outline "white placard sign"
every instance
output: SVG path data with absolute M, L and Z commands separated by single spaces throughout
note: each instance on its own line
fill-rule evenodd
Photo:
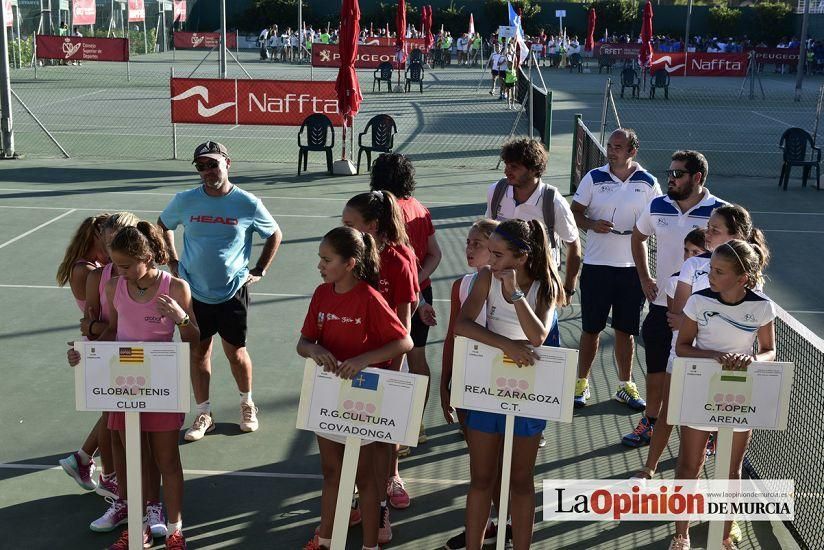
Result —
M 516 35 L 516 26 L 498 26 L 498 38 L 514 38 Z
M 343 437 L 356 437 L 362 440 L 398 443 L 410 446 L 417 446 L 418 437 L 425 399 L 427 379 L 423 376 L 374 368 L 366 368 L 351 380 L 344 380 L 330 372 L 326 372 L 311 359 L 306 360 L 296 428 Z
M 162 412 L 190 412 L 189 379 L 189 344 L 178 342 L 110 342 L 78 341 L 74 344 L 82 359 L 75 369 L 76 401 L 76 410 L 87 411 Z
M 671 382 L 668 421 L 671 425 L 687 425 L 691 426 L 778 430 L 786 430 L 790 395 L 794 372 L 794 363 L 782 362 L 756 362 L 749 365 L 746 371 L 736 371 L 722 370 L 720 363 L 711 359 L 675 358 Z
M 535 348 L 540 358 L 533 366 L 519 367 L 499 349 L 462 337 L 457 337 L 455 341 L 451 393 L 451 406 L 456 407 L 561 422 L 572 422 L 574 390 L 577 374 L 578 350 L 543 346 Z
M 556 10 L 555 13 L 555 17 L 560 18 L 566 17 L 566 10 Z

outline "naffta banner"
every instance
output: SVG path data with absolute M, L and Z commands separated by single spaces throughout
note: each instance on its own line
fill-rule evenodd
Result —
M 664 69 L 672 76 L 746 76 L 748 59 L 746 54 L 692 52 L 688 53 L 679 52 L 675 53 L 667 53 L 655 52 L 652 59 L 650 69 L 652 73 L 660 69 Z
M 394 62 L 395 58 L 395 48 L 386 46 L 370 46 L 358 45 L 357 58 L 355 62 L 355 68 L 360 68 L 365 69 L 370 68 L 374 69 L 384 62 Z M 312 45 L 312 67 L 340 67 L 340 61 L 339 46 L 336 44 L 326 44 L 316 43 Z
M 218 47 L 220 40 L 220 33 L 213 32 L 209 33 L 173 32 L 173 43 L 175 49 L 195 49 L 206 48 L 210 49 Z M 227 33 L 226 40 L 228 48 L 237 48 L 237 36 L 233 33 Z
M 79 25 L 94 25 L 96 22 L 96 7 L 95 0 L 73 0 L 72 5 L 72 24 L 76 26 Z
M 171 114 L 173 123 L 229 124 L 234 125 L 269 125 L 300 126 L 307 116 L 317 113 L 326 114 L 335 125 L 342 125 L 342 118 L 339 113 L 335 81 L 244 80 L 226 79 L 201 79 L 171 78 L 170 82 L 171 92 Z
M 56 59 L 86 61 L 112 61 L 125 62 L 129 61 L 129 39 L 117 38 L 75 37 L 69 36 L 36 35 L 36 42 L 37 57 L 44 59 Z
M 141 22 L 145 21 L 145 11 L 144 0 L 128 0 L 128 22 Z

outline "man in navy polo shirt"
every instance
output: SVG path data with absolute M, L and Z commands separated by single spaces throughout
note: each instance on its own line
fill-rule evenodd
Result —
M 574 401 L 575 407 L 584 407 L 590 395 L 588 377 L 599 346 L 600 333 L 605 329 L 610 310 L 615 337 L 615 358 L 619 373 L 619 385 L 613 398 L 636 410 L 643 410 L 646 405 L 630 375 L 634 352 L 634 337 L 639 334 L 641 312 L 644 302 L 644 295 L 636 270 L 631 247 L 631 237 L 636 220 L 649 202 L 662 193 L 657 180 L 635 160 L 640 143 L 633 129 L 619 128 L 612 133 L 607 144 L 607 165 L 589 171 L 582 179 L 573 198 L 571 209 L 579 228 L 588 231 L 580 283 L 582 328 L 577 381 Z
M 241 419 L 239 426 L 243 432 L 252 432 L 258 429 L 257 409 L 252 400 L 252 361 L 246 349 L 247 318 L 249 303 L 248 286 L 262 279 L 273 259 L 283 237 L 279 227 L 259 198 L 231 184 L 228 173 L 231 161 L 224 145 L 209 140 L 196 148 L 193 163 L 202 181 L 202 186 L 176 194 L 161 214 L 158 221 L 170 251 L 169 266 L 173 274 L 187 281 L 192 289 L 193 309 L 201 331 L 201 342 L 192 348 L 191 380 L 197 405 L 197 414 L 193 424 L 184 436 L 187 441 L 196 441 L 215 428 L 209 397 L 212 341 L 214 335 L 219 334 L 241 397 Z M 252 268 L 248 267 L 251 254 L 253 232 L 265 240 L 260 257 Z M 179 259 L 174 246 L 174 229 L 180 225 L 184 227 L 182 255 Z

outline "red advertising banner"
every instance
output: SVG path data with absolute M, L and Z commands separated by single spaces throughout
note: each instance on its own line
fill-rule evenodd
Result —
M 395 58 L 395 48 L 386 46 L 372 46 L 358 45 L 357 56 L 355 63 L 355 69 L 373 69 L 378 67 L 382 62 L 394 62 Z M 312 67 L 340 67 L 339 45 L 335 44 L 328 44 L 314 43 L 312 46 Z
M 596 43 L 593 47 L 593 56 L 597 57 L 601 55 L 610 55 L 614 57 L 625 59 L 637 59 L 640 53 L 641 45 L 639 44 L 621 43 Z
M 56 59 L 86 61 L 110 61 L 125 62 L 129 61 L 129 39 L 116 38 L 78 37 L 70 36 L 36 35 L 36 52 L 38 58 L 47 59 Z
M 187 4 L 186 0 L 174 0 L 173 11 L 173 21 L 185 22 L 187 13 Z
M 662 67 L 672 76 L 745 76 L 747 68 L 747 54 L 690 52 L 662 53 L 657 52 L 653 54 L 650 71 L 654 72 Z
M 359 44 L 359 47 L 364 46 L 379 46 L 394 47 L 396 38 L 378 37 L 368 37 L 364 39 L 363 44 Z M 415 48 L 424 49 L 424 38 L 406 38 L 405 42 L 408 51 Z
M 128 0 L 128 22 L 141 22 L 145 21 L 145 11 L 144 0 Z
M 757 47 L 755 50 L 756 62 L 763 64 L 775 64 L 779 65 L 784 64 L 797 64 L 800 54 L 800 50 L 792 50 L 788 48 L 761 48 Z
M 170 82 L 172 123 L 300 126 L 307 116 L 317 113 L 326 114 L 336 126 L 342 125 L 342 118 L 339 113 L 334 81 L 245 80 L 223 79 L 199 79 L 171 78 Z
M 175 49 L 194 49 L 205 48 L 210 49 L 218 47 L 220 39 L 220 33 L 203 33 L 181 32 L 173 32 L 173 43 Z M 237 48 L 237 35 L 233 33 L 227 33 L 226 39 L 228 48 Z
M 73 0 L 72 5 L 72 24 L 76 26 L 81 25 L 94 25 L 96 22 L 96 9 L 95 0 Z

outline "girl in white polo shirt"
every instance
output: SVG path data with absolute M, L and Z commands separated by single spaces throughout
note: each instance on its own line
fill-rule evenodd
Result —
M 762 272 L 768 257 L 767 250 L 758 245 L 735 239 L 718 246 L 713 253 L 708 277 L 709 287 L 695 293 L 688 299 L 683 312 L 685 317 L 681 325 L 675 350 L 679 357 L 713 358 L 719 362 L 724 370 L 745 370 L 753 361 L 771 361 L 775 359 L 774 305 L 768 297 L 752 290 L 763 281 Z M 705 449 L 711 429 L 681 426 L 681 442 L 675 479 L 697 479 L 705 459 Z M 740 479 L 742 463 L 752 431 L 735 429 L 729 479 Z M 686 550 L 690 548 L 689 521 L 678 521 L 676 525 L 676 534 L 670 545 L 670 550 Z M 729 537 L 732 521 L 724 523 L 723 548 L 731 549 L 736 547 Z M 752 352 L 757 337 L 757 351 L 754 356 Z

